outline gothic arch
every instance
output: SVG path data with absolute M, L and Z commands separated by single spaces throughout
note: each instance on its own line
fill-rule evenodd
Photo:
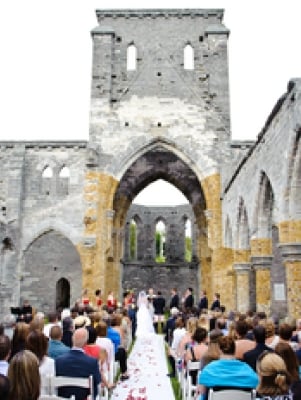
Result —
M 182 158 L 178 157 L 177 153 L 167 148 L 163 144 L 153 143 L 153 145 L 148 147 L 148 151 L 141 152 L 140 158 L 137 158 L 137 154 L 130 167 L 124 172 L 123 176 L 120 180 L 119 185 L 115 193 L 113 205 L 115 212 L 115 216 L 123 214 L 124 219 L 127 211 L 131 203 L 138 193 L 151 183 L 158 179 L 162 179 L 172 184 L 184 194 L 193 207 L 195 214 L 199 214 L 206 209 L 206 203 L 204 194 L 199 180 L 196 174 L 192 168 L 193 163 L 186 164 Z M 121 201 L 125 208 L 120 207 Z M 123 226 L 124 220 L 120 222 Z
M 71 285 L 68 296 L 70 300 L 69 303 L 73 305 L 81 292 L 82 282 L 82 271 L 81 260 L 77 248 L 69 239 L 59 232 L 54 230 L 49 230 L 44 232 L 32 241 L 23 253 L 22 266 L 20 270 L 20 289 L 22 294 L 31 289 L 36 297 L 35 303 L 38 308 L 46 311 L 55 310 L 57 303 L 57 282 L 61 279 L 65 279 L 71 283 Z
M 301 219 L 301 146 L 300 142 L 301 134 L 301 128 L 299 128 L 295 137 L 291 153 L 289 166 L 288 173 L 288 182 L 287 192 L 288 194 L 287 203 L 288 211 L 287 209 L 289 219 Z
M 58 232 L 67 238 L 72 242 L 75 247 L 79 241 L 78 234 L 75 229 L 66 224 L 61 221 L 56 220 L 51 226 L 48 221 L 42 221 L 37 225 L 31 227 L 30 234 L 26 236 L 26 241 L 23 242 L 21 247 L 22 251 L 26 251 L 29 246 L 35 241 L 34 240 L 42 235 L 47 232 L 52 231 L 56 231 Z
M 261 170 L 259 181 L 259 186 L 254 218 L 255 219 L 254 228 L 257 238 L 272 238 L 273 211 L 274 205 L 274 192 L 270 180 L 265 172 Z
M 129 155 L 129 152 L 125 153 L 125 157 L 120 156 L 118 167 L 118 171 L 116 174 L 117 179 L 120 181 L 128 169 L 138 160 L 146 154 L 155 150 L 162 151 L 164 150 L 174 154 L 179 160 L 189 166 L 190 170 L 194 173 L 199 180 L 200 181 L 206 177 L 202 170 L 202 162 L 199 168 L 195 161 L 187 154 L 183 150 L 183 148 L 178 146 L 176 142 L 169 139 L 160 137 L 149 140 L 144 146 L 136 147 L 133 142 L 133 150 Z M 207 165 L 205 161 L 203 165 Z M 213 171 L 217 172 L 217 168 Z M 198 159 L 198 164 L 200 161 Z

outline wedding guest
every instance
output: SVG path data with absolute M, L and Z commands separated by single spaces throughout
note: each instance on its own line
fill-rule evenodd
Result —
M 233 338 L 228 336 L 223 336 L 219 338 L 218 342 L 221 352 L 220 359 L 210 363 L 204 368 L 199 376 L 198 385 L 198 391 L 205 399 L 208 388 L 222 387 L 252 389 L 256 388 L 258 381 L 257 374 L 253 371 L 251 367 L 242 361 L 235 359 L 235 342 Z
M 29 334 L 26 340 L 26 348 L 36 355 L 39 365 L 39 370 L 40 376 L 55 375 L 55 364 L 54 359 L 50 358 L 47 354 L 48 350 L 48 340 L 46 336 L 40 331 L 36 330 L 29 333 Z M 41 394 L 48 394 L 45 388 L 41 387 Z
M 8 400 L 9 398 L 9 380 L 7 376 L 0 373 L 0 399 L 3 400 Z
M 62 343 L 64 343 L 67 347 L 71 348 L 72 346 L 72 338 L 74 330 L 74 322 L 72 318 L 71 317 L 67 317 L 63 319 L 62 324 L 63 335 L 62 336 Z
M 70 350 L 70 347 L 66 346 L 62 341 L 62 330 L 60 326 L 56 325 L 54 325 L 50 330 L 50 338 L 48 348 L 48 353 L 49 357 L 55 359 L 59 356 L 63 354 L 64 354 Z
M 257 388 L 257 399 L 267 399 L 265 398 L 282 400 L 292 398 L 290 391 L 290 380 L 286 366 L 284 361 L 279 355 L 272 352 L 263 352 L 259 357 L 257 363 L 257 371 L 259 378 L 259 384 Z
M 244 353 L 255 348 L 256 343 L 254 341 L 247 338 L 248 326 L 246 320 L 239 320 L 234 323 L 235 325 L 235 329 L 237 337 L 237 339 L 235 342 L 235 346 L 236 348 L 235 353 L 235 357 L 238 359 L 242 360 L 243 358 Z
M 180 299 L 176 288 L 172 288 L 171 291 L 171 297 L 169 306 L 170 310 L 173 308 L 179 309 L 180 305 Z
M 294 399 L 301 399 L 301 383 L 299 373 L 299 363 L 296 354 L 288 343 L 283 342 L 279 342 L 275 348 L 275 353 L 279 355 L 284 361 L 290 378 L 290 389 L 294 395 Z
M 198 305 L 198 310 L 199 314 L 202 314 L 202 312 L 208 310 L 208 301 L 207 294 L 205 290 L 201 291 L 199 300 Z
M 8 361 L 10 354 L 10 347 L 11 345 L 9 337 L 6 335 L 2 334 L 1 336 L 0 334 L 0 374 L 4 375 L 5 376 L 7 375 L 8 367 L 9 366 Z
M 25 345 L 27 336 L 29 332 L 29 326 L 27 323 L 23 322 L 17 322 L 16 324 L 11 343 L 11 350 L 10 359 L 17 353 L 20 351 L 25 349 Z
M 38 400 L 40 393 L 40 377 L 38 359 L 31 351 L 27 350 L 22 350 L 15 354 L 11 360 L 8 371 L 8 377 L 10 384 L 10 389 L 9 400 Z
M 220 301 L 220 295 L 219 293 L 215 293 L 213 302 L 212 303 L 210 308 L 212 311 L 219 310 L 220 310 L 221 306 Z
M 95 305 L 97 309 L 100 309 L 102 305 L 101 290 L 99 289 L 98 288 L 95 292 Z

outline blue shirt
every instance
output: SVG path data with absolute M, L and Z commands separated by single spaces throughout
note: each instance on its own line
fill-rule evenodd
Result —
M 116 330 L 111 327 L 108 327 L 107 332 L 107 338 L 108 338 L 113 342 L 114 346 L 114 352 L 116 353 L 121 343 L 121 339 L 120 335 Z
M 69 351 L 70 351 L 70 348 L 60 341 L 58 340 L 54 340 L 50 339 L 49 341 L 48 354 L 51 358 L 55 359 L 59 356 L 64 354 Z
M 257 375 L 253 369 L 246 363 L 235 359 L 220 359 L 215 361 L 210 362 L 202 371 L 199 377 L 198 383 L 205 386 L 209 388 L 220 386 L 221 387 L 252 388 L 256 388 L 258 384 L 259 380 Z

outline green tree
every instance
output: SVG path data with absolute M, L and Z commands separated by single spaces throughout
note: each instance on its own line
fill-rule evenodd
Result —
M 136 258 L 137 238 L 137 227 L 135 221 L 132 220 L 130 224 L 130 258 L 131 260 L 135 260 Z
M 191 237 L 185 237 L 185 261 L 190 262 L 191 262 L 192 258 L 192 244 Z

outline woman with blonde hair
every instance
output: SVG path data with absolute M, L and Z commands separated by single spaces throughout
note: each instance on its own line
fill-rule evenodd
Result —
M 293 396 L 290 390 L 290 378 L 284 361 L 278 354 L 270 352 L 264 351 L 258 358 L 256 367 L 259 378 L 259 384 L 257 387 L 257 399 L 274 400 L 292 400 Z
M 194 317 L 190 317 L 186 322 L 186 332 L 181 340 L 179 344 L 178 350 L 177 352 L 180 357 L 183 357 L 186 350 L 191 346 L 193 341 L 192 337 L 198 325 L 198 319 Z
M 8 371 L 8 377 L 10 384 L 10 389 L 9 400 L 37 400 L 40 395 L 40 382 L 39 365 L 37 357 L 29 350 L 24 350 L 15 354 L 13 358 L 11 359 Z
M 265 326 L 266 336 L 265 344 L 269 347 L 273 349 L 275 349 L 276 346 L 279 342 L 279 336 L 275 334 L 275 326 L 274 322 L 270 319 L 261 321 L 260 322 L 259 324 Z

